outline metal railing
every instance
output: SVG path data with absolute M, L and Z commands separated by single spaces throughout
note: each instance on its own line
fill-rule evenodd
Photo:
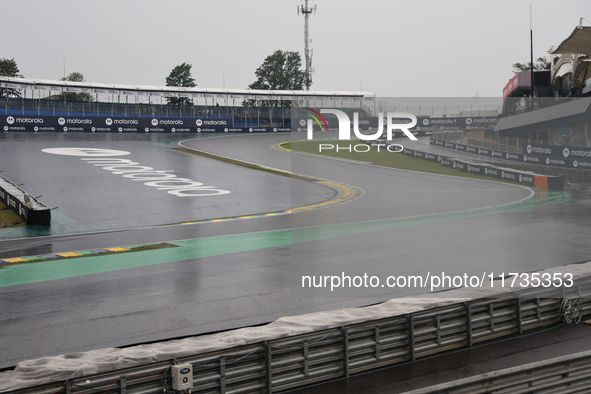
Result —
M 450 394 L 454 393 L 473 394 L 500 392 L 508 394 L 513 393 L 517 394 L 530 393 L 591 393 L 591 350 L 572 355 L 564 356 L 480 375 L 455 381 L 415 390 L 405 393 L 409 394 Z
M 503 152 L 518 153 L 524 153 L 524 149 L 528 144 L 551 145 L 555 145 L 549 140 L 525 138 L 505 137 L 500 136 L 489 128 L 488 130 L 472 131 L 453 130 L 447 131 L 437 131 L 433 132 L 433 138 L 446 141 L 452 141 L 464 144 Z M 575 141 L 577 142 L 565 143 L 564 146 L 587 146 L 581 141 Z
M 455 349 L 471 347 L 478 343 L 538 328 L 550 326 L 562 322 L 561 307 L 565 298 L 581 300 L 581 314 L 591 315 L 591 277 L 568 288 L 530 289 L 507 294 L 501 298 L 472 300 L 443 307 L 294 336 L 266 341 L 207 353 L 89 376 L 84 376 L 57 383 L 53 383 L 9 392 L 23 394 L 94 394 L 107 392 L 125 394 L 159 394 L 172 388 L 166 376 L 174 362 L 193 364 L 193 394 L 230 393 L 276 393 L 338 378 L 347 377 L 363 372 L 416 360 Z

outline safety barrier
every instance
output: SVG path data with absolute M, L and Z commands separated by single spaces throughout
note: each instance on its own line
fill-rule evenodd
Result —
M 51 221 L 51 213 L 50 208 L 38 202 L 35 197 L 30 196 L 17 185 L 6 179 L 7 178 L 0 177 L 0 201 L 24 220 L 27 225 L 49 226 Z
M 577 393 L 588 392 L 591 385 L 591 350 L 571 355 L 551 359 L 493 372 L 408 392 L 405 394 L 436 394 L 468 393 L 473 394 L 499 392 L 506 394 L 516 393 Z
M 580 157 L 570 156 L 566 158 L 557 155 L 553 157 L 539 154 L 537 156 L 535 148 L 544 145 L 530 144 L 524 144 L 532 152 L 528 154 L 526 148 L 523 149 L 525 154 L 519 153 L 507 152 L 500 150 L 456 143 L 456 142 L 440 140 L 431 138 L 429 143 L 436 146 L 473 154 L 485 157 L 490 157 L 520 164 L 557 167 L 557 168 L 576 169 L 580 170 L 591 169 L 591 161 L 585 154 Z M 588 148 L 571 148 L 572 150 L 581 151 L 585 153 L 591 153 Z M 552 146 L 554 151 L 562 147 Z
M 522 171 L 487 163 L 449 157 L 441 155 L 424 152 L 418 150 L 403 148 L 400 152 L 407 155 L 422 159 L 439 163 L 444 166 L 479 175 L 487 176 L 531 186 L 549 189 L 560 190 L 564 188 L 564 180 L 562 176 L 544 175 L 539 174 L 529 171 Z M 450 142 L 431 139 L 431 143 L 438 146 L 447 147 L 458 145 Z M 363 140 L 361 141 L 369 145 L 374 144 L 390 145 L 388 141 L 384 140 L 369 141 Z M 480 154 L 492 153 L 492 157 L 496 157 L 494 152 L 483 149 L 477 149 Z M 468 152 L 472 152 L 476 148 L 468 147 Z M 401 145 L 391 144 L 399 147 Z
M 164 388 L 170 392 L 170 366 L 176 363 L 189 363 L 193 365 L 193 394 L 223 393 L 276 393 L 338 378 L 347 377 L 366 371 L 412 361 L 459 348 L 468 348 L 478 343 L 560 323 L 565 316 L 564 299 L 574 299 L 579 317 L 591 314 L 591 278 L 587 277 L 569 288 L 561 287 L 526 289 L 513 293 L 505 293 L 497 298 L 477 299 L 428 310 L 262 342 L 176 359 L 48 384 L 8 392 L 23 394 L 85 394 L 110 392 L 124 394 L 161 394 Z

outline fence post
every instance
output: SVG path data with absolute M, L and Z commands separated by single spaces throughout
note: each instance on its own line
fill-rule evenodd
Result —
M 415 357 L 414 336 L 414 319 L 412 314 L 408 314 L 408 332 L 409 352 L 409 356 L 411 361 L 415 361 Z
M 465 305 L 466 326 L 466 330 L 467 342 L 468 347 L 472 347 L 473 346 L 472 339 L 472 332 L 471 311 L 471 304 L 470 304 L 466 302 Z
M 304 343 L 304 373 L 305 377 L 308 377 L 309 375 L 309 361 L 308 359 L 309 355 L 308 348 L 308 343 L 306 340 Z
M 272 394 L 272 381 L 271 348 L 271 344 L 269 341 L 265 341 L 265 352 L 266 374 L 266 380 L 267 392 L 268 394 Z
M 126 376 L 122 376 L 120 379 L 120 394 L 125 394 L 127 393 L 126 386 Z
M 516 310 L 517 326 L 518 334 L 520 334 L 521 335 L 523 331 L 522 329 L 521 312 L 521 303 L 519 295 L 517 295 L 517 297 L 515 301 L 516 305 Z
M 375 333 L 376 351 L 376 360 L 379 361 L 380 359 L 380 330 L 379 326 L 376 326 L 375 329 Z
M 348 353 L 348 331 L 345 326 L 341 328 L 342 332 L 342 340 L 343 362 L 343 372 L 345 377 L 349 377 Z
M 441 346 L 441 319 L 439 314 L 438 313 L 436 322 L 437 326 L 437 345 L 440 346 Z
M 221 394 L 225 394 L 226 393 L 225 376 L 225 357 L 221 357 L 220 360 L 220 390 Z
M 494 321 L 494 308 L 493 303 L 492 301 L 489 305 L 490 319 L 490 327 L 491 333 L 493 333 L 495 332 Z

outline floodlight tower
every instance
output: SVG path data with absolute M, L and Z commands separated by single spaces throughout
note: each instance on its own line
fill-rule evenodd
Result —
M 310 40 L 309 37 L 309 16 L 313 11 L 315 15 L 317 6 L 309 7 L 308 4 L 308 0 L 304 0 L 304 4 L 297 7 L 299 16 L 300 12 L 304 15 L 305 21 L 304 35 L 305 47 L 305 52 L 306 74 L 307 78 L 306 83 L 306 90 L 309 90 L 311 83 L 313 70 L 312 67 L 312 57 L 313 51 L 309 47 Z

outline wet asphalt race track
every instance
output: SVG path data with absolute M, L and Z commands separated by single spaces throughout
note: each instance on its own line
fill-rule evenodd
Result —
M 133 228 L 285 210 L 291 208 L 290 188 L 303 193 L 298 197 L 305 205 L 330 199 L 336 193 L 328 188 L 266 172 L 257 171 L 169 149 L 167 144 L 172 137 L 166 135 L 118 134 L 23 134 L 2 134 L 0 151 L 3 176 L 22 186 L 31 196 L 43 195 L 40 199 L 48 207 L 59 207 L 52 214 L 51 234 L 63 234 Z M 113 150 L 114 155 L 98 156 L 91 151 L 87 157 L 73 148 L 88 148 Z M 0 237 L 19 236 L 18 229 Z M 167 182 L 178 178 L 187 180 L 181 183 Z
M 275 211 L 331 199 L 336 191 L 325 186 L 253 170 L 171 150 L 172 136 L 28 134 L 2 140 L 1 174 L 16 182 L 51 206 L 58 206 L 56 234 L 20 240 L 16 231 L 0 242 L 0 258 L 199 238 L 201 243 L 194 250 L 186 246 L 168 254 L 147 252 L 145 260 L 131 267 L 125 265 L 132 257 L 118 257 L 122 268 L 78 272 L 65 262 L 42 279 L 18 278 L 0 270 L 0 345 L 3 349 L 0 367 L 11 366 L 24 359 L 156 340 L 268 322 L 283 316 L 350 306 L 358 306 L 400 296 L 426 293 L 424 288 L 357 288 L 345 290 L 301 289 L 301 275 L 375 275 L 380 277 L 441 272 L 451 275 L 533 271 L 590 259 L 589 227 L 591 192 L 585 185 L 573 185 L 571 194 L 540 192 L 514 185 L 411 172 L 290 153 L 268 148 L 271 144 L 290 139 L 289 134 L 220 136 L 184 141 L 185 146 L 262 165 L 356 186 L 366 194 L 348 203 L 291 214 L 203 224 L 152 227 L 159 224 Z M 42 153 L 41 149 L 60 147 L 115 149 L 131 153 L 123 157 L 156 170 L 172 170 L 177 176 L 232 192 L 216 197 L 180 198 L 86 163 L 78 157 Z M 202 256 L 200 250 L 209 248 L 213 252 Z M 77 234 L 59 235 L 71 231 Z

